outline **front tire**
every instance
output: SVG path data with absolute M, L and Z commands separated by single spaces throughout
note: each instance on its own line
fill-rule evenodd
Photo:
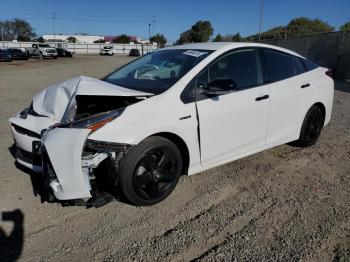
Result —
M 159 136 L 155 136 L 147 138 L 128 152 L 120 163 L 119 174 L 119 184 L 122 195 L 129 203 L 138 206 L 152 205 L 160 202 L 166 198 L 173 191 L 177 184 L 182 170 L 182 160 L 180 152 L 176 145 L 169 140 Z
M 308 147 L 314 145 L 317 141 L 319 137 L 324 124 L 324 116 L 320 108 L 314 105 L 313 105 L 309 110 L 305 116 L 301 130 L 299 140 L 295 141 L 295 145 L 302 147 Z

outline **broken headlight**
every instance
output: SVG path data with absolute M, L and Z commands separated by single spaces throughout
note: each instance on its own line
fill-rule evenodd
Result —
M 91 131 L 95 131 L 116 118 L 119 117 L 124 110 L 124 108 L 116 110 L 114 110 L 103 113 L 87 118 L 76 121 L 70 124 L 69 127 L 74 128 L 79 128 L 90 129 Z

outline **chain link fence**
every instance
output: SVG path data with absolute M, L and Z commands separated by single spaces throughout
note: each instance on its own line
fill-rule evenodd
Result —
M 157 44 L 102 44 L 104 43 L 98 44 L 74 43 L 70 43 L 58 42 L 54 43 L 48 42 L 49 45 L 55 47 L 63 47 L 77 54 L 83 54 L 88 55 L 99 54 L 101 49 L 105 46 L 113 46 L 113 50 L 115 54 L 124 55 L 129 55 L 130 49 L 138 49 L 141 55 L 151 52 L 157 49 Z M 4 41 L 0 41 L 0 48 L 6 49 L 9 48 L 18 48 L 24 50 L 32 46 L 33 44 L 38 42 L 20 42 Z
M 294 51 L 324 67 L 331 68 L 334 72 L 336 77 L 350 79 L 350 31 L 346 32 L 334 32 L 311 35 L 302 37 L 282 39 L 266 40 L 262 40 L 261 42 L 286 48 Z

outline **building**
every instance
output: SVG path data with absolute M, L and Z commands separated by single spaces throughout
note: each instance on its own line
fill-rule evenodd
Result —
M 104 36 L 79 34 L 74 34 L 70 35 L 60 34 L 52 35 L 52 34 L 50 35 L 43 35 L 44 40 L 47 41 L 51 42 L 66 41 L 68 37 L 74 37 L 77 39 L 77 43 L 89 43 L 87 44 L 95 43 L 93 42 L 101 39 L 104 39 Z

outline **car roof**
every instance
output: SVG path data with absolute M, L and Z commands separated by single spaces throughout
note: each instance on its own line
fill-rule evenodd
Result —
M 290 50 L 283 48 L 271 45 L 259 43 L 243 42 L 206 42 L 204 43 L 193 43 L 181 45 L 171 46 L 164 48 L 165 49 L 194 49 L 211 50 L 215 51 L 224 49 L 226 50 L 244 47 L 263 47 L 273 49 L 287 53 L 298 56 L 302 57 L 302 56 Z

